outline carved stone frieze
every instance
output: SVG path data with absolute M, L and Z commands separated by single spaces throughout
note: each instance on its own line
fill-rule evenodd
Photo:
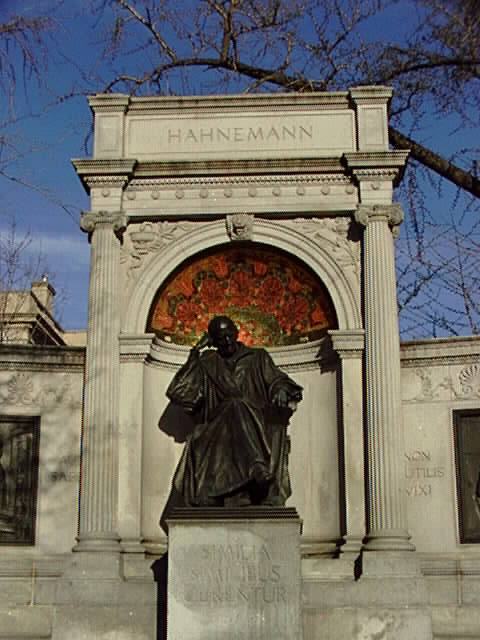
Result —
M 419 367 L 414 370 L 417 378 L 417 392 L 410 393 L 403 399 L 408 402 L 414 402 L 418 401 L 427 402 L 476 399 L 480 398 L 480 364 L 476 363 L 463 366 L 459 371 L 457 367 Z
M 383 181 L 393 181 L 396 177 L 398 173 L 398 170 L 389 168 L 371 168 L 367 169 L 359 169 L 354 171 L 354 175 L 358 181 L 380 180 Z
M 415 370 L 418 381 L 418 391 L 413 397 L 405 398 L 408 401 L 426 401 L 440 399 L 450 399 L 456 396 L 456 394 L 452 379 L 448 376 L 443 376 L 439 379 L 433 379 L 433 370 L 420 367 Z
M 50 377 L 51 382 L 46 383 L 44 377 L 35 376 L 28 372 L 14 372 L 6 382 L 0 383 L 0 400 L 4 405 L 32 407 L 42 410 L 53 410 L 57 407 L 76 409 L 81 406 L 80 391 L 77 398 L 72 390 L 70 378 L 66 375 Z
M 279 183 L 287 185 L 301 183 L 332 184 L 346 185 L 351 184 L 351 179 L 343 174 L 339 173 L 327 173 L 319 175 L 313 174 L 297 174 L 293 176 L 277 175 L 249 175 L 213 176 L 171 178 L 167 177 L 163 178 L 135 178 L 131 180 L 126 191 L 141 190 L 149 191 L 149 190 L 162 188 L 185 188 L 190 187 L 197 190 L 206 185 L 211 186 L 248 185 L 252 183 L 262 185 L 279 184 Z
M 20 372 L 13 375 L 7 383 L 6 386 L 6 395 L 3 391 L 2 396 L 3 403 L 11 404 L 17 404 L 28 405 L 33 403 L 33 380 L 31 374 L 24 372 Z
M 128 175 L 101 175 L 99 176 L 88 176 L 84 178 L 84 182 L 87 184 L 90 189 L 93 188 L 105 187 L 106 186 L 116 188 L 123 188 L 127 184 L 128 180 Z
M 188 221 L 178 222 L 163 221 L 154 223 L 149 221 L 139 224 L 130 226 L 124 237 L 124 243 L 122 247 L 120 260 L 126 269 L 128 278 L 136 278 L 147 257 L 158 252 L 173 241 L 177 240 L 190 231 L 195 227 L 197 223 Z
M 335 217 L 333 218 L 298 218 L 291 221 L 282 221 L 277 224 L 291 227 L 307 236 L 317 244 L 333 254 L 338 264 L 352 271 L 357 279 L 360 277 L 360 243 L 351 239 L 349 234 L 351 225 L 351 221 L 349 217 Z
M 277 175 L 232 175 L 195 177 L 195 176 L 155 178 L 135 178 L 130 182 L 125 190 L 126 205 L 135 200 L 156 200 L 174 198 L 178 200 L 206 199 L 211 197 L 240 198 L 247 196 L 253 198 L 260 196 L 264 197 L 272 195 L 276 198 L 282 197 L 303 196 L 314 193 L 323 199 L 337 198 L 345 195 L 352 196 L 356 193 L 356 186 L 352 184 L 351 178 L 340 173 L 313 174 L 297 174 L 293 176 Z
M 228 235 L 232 241 L 238 241 L 253 240 L 253 236 L 254 216 L 246 213 L 239 213 L 241 214 L 226 215 L 226 227 Z

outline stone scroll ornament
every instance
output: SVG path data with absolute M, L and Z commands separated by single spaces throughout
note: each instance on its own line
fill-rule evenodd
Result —
M 404 217 L 403 211 L 401 205 L 395 203 L 388 205 L 359 205 L 355 213 L 355 220 L 363 226 L 367 226 L 370 221 L 378 219 L 386 219 L 391 229 L 393 237 L 398 238 L 400 231 L 400 227 L 403 221 Z
M 209 322 L 214 315 L 227 315 L 238 325 L 240 339 L 246 346 L 277 346 L 303 343 L 321 338 L 328 329 L 336 328 L 336 318 L 332 303 L 324 286 L 306 266 L 286 254 L 269 248 L 246 246 L 234 243 L 213 253 L 203 254 L 186 263 L 166 281 L 157 294 L 151 308 L 147 330 L 155 332 L 164 340 L 178 344 L 193 346 L 206 330 Z
M 172 402 L 193 417 L 194 428 L 187 437 L 183 453 L 174 476 L 173 486 L 188 507 L 240 507 L 252 505 L 283 506 L 291 493 L 287 467 L 288 451 L 287 424 L 292 410 L 302 398 L 302 388 L 276 366 L 267 351 L 261 348 L 251 349 L 238 340 L 238 330 L 233 321 L 225 316 L 215 316 L 209 324 L 208 330 L 191 350 L 187 361 L 174 377 L 167 390 L 167 395 Z
M 80 221 L 80 226 L 82 230 L 89 233 L 93 233 L 98 226 L 105 225 L 112 228 L 113 231 L 118 234 L 122 233 L 125 229 L 127 225 L 127 217 L 122 213 L 103 211 L 96 212 L 83 212 Z

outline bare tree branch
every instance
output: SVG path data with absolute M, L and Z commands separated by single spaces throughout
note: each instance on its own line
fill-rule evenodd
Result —
M 470 173 L 460 168 L 438 154 L 403 134 L 393 127 L 389 127 L 389 135 L 390 141 L 397 149 L 409 149 L 412 157 L 442 177 L 448 180 L 458 187 L 468 192 L 477 197 L 480 197 L 480 180 Z

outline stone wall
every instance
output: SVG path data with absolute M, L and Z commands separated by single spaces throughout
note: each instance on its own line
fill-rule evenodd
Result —
M 40 429 L 39 469 L 35 545 L 35 553 L 45 554 L 70 552 L 76 536 L 81 424 L 82 394 L 84 367 L 84 349 L 80 348 L 1 345 L 0 350 L 0 392 L 1 414 L 5 416 L 20 416 L 39 417 Z M 24 549 L 22 555 L 31 554 L 32 549 Z M 2 551 L 11 552 L 15 550 L 2 548 Z

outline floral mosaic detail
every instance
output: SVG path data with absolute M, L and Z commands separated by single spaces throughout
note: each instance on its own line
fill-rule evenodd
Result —
M 164 339 L 178 344 L 193 345 L 207 329 L 209 321 L 216 315 L 227 315 L 235 321 L 240 330 L 239 339 L 249 346 L 277 346 L 301 343 L 317 339 L 329 329 L 336 326 L 335 316 L 331 302 L 322 284 L 306 267 L 284 254 L 267 249 L 235 248 L 228 247 L 219 252 L 197 258 L 171 277 L 159 291 L 152 306 L 147 330 L 156 332 Z

